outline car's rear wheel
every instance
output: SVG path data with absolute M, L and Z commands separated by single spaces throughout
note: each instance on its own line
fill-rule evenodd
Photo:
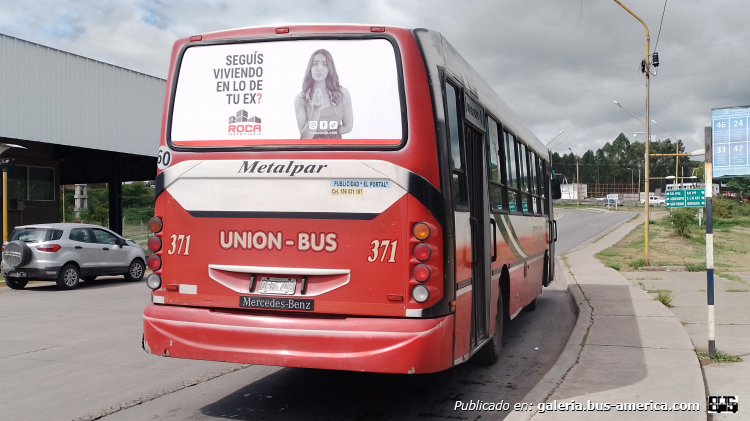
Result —
M 61 270 L 56 281 L 58 289 L 72 289 L 76 288 L 79 284 L 80 280 L 80 274 L 79 270 L 75 265 L 71 264 L 67 264 Z
M 137 258 L 130 263 L 128 268 L 128 272 L 124 275 L 127 281 L 135 282 L 139 281 L 143 278 L 145 271 L 145 265 L 141 259 Z
M 6 284 L 9 288 L 18 290 L 22 289 L 27 285 L 28 281 L 29 280 L 18 280 L 8 277 L 4 279 Z

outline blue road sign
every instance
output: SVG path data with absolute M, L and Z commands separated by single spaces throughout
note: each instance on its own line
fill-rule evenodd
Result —
M 736 176 L 750 176 L 750 126 L 750 106 L 712 109 L 713 178 Z

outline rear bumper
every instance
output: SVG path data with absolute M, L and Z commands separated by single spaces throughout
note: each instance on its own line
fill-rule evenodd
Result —
M 393 373 L 424 373 L 440 371 L 452 367 L 453 331 L 453 315 L 432 319 L 365 318 L 360 317 L 338 318 L 250 314 L 200 308 L 149 304 L 144 311 L 144 349 L 151 354 L 182 358 L 281 366 Z
M 58 276 L 61 266 L 56 267 L 48 267 L 43 269 L 35 268 L 27 268 L 23 267 L 17 268 L 2 268 L 2 275 L 7 278 L 8 277 L 21 280 L 26 279 L 30 280 L 37 279 L 55 280 Z

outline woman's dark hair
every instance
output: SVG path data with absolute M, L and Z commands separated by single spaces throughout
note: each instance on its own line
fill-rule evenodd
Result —
M 317 54 L 323 55 L 326 59 L 328 70 L 328 74 L 326 78 L 326 87 L 332 103 L 335 107 L 343 103 L 344 97 L 336 70 L 335 64 L 331 55 L 326 49 L 320 49 L 313 52 L 309 60 L 303 80 L 302 91 L 304 98 L 309 104 L 312 100 L 313 92 L 315 81 L 312 77 L 311 72 L 314 59 Z

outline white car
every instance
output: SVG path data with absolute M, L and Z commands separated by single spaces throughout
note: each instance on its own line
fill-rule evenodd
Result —
M 666 202 L 663 198 L 656 196 L 649 196 L 649 205 L 652 206 L 666 206 Z M 641 203 L 644 203 L 644 200 L 641 200 Z
M 145 257 L 143 249 L 132 240 L 127 240 L 107 229 L 97 225 L 74 223 L 51 223 L 16 227 L 2 247 L 2 261 L 1 270 L 7 286 L 13 289 L 23 289 L 30 280 L 55 280 L 59 289 L 71 289 L 77 287 L 80 280 L 90 281 L 101 275 L 124 275 L 127 281 L 141 281 L 145 271 Z

